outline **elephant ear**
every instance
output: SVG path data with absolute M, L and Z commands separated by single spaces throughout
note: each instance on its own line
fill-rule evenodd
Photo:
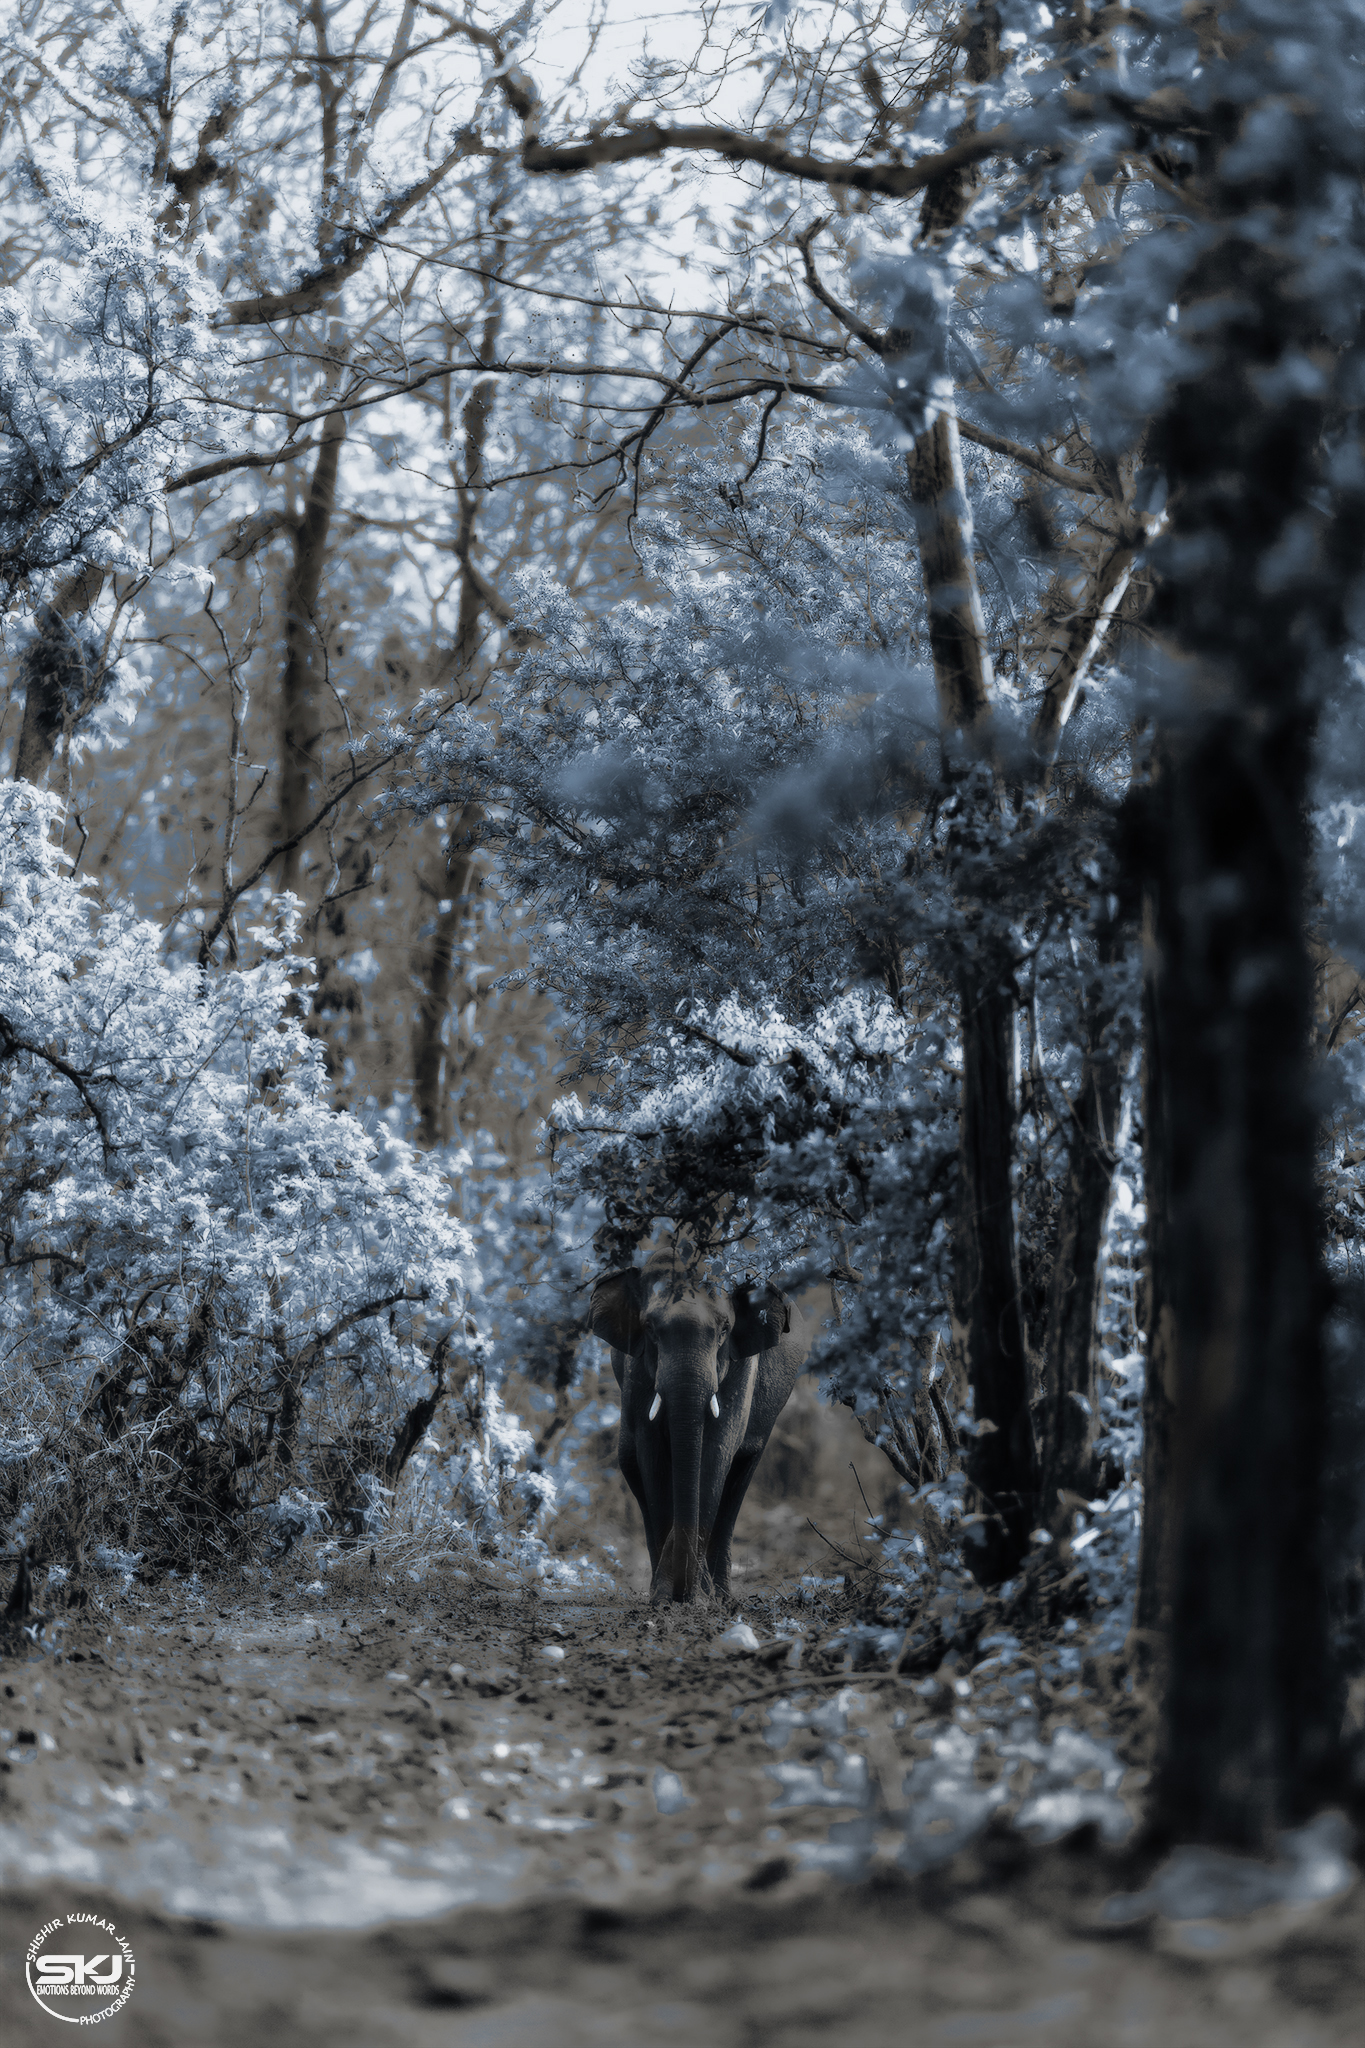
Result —
M 610 1345 L 613 1350 L 628 1354 L 634 1353 L 641 1333 L 640 1306 L 641 1279 L 637 1269 L 630 1268 L 602 1275 L 594 1284 L 591 1295 L 590 1322 L 592 1333 Z
M 735 1319 L 730 1338 L 731 1350 L 740 1357 L 747 1357 L 775 1348 L 791 1327 L 791 1302 L 770 1284 L 757 1300 L 752 1299 L 749 1287 L 745 1284 L 731 1295 Z

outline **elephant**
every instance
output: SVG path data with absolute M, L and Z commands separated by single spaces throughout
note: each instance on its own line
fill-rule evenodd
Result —
M 643 1265 L 601 1275 L 591 1292 L 591 1331 L 611 1346 L 613 1370 L 622 1395 L 618 1464 L 641 1509 L 652 1574 L 651 1597 L 689 1603 L 711 1591 L 728 1600 L 731 1541 L 737 1515 L 774 1425 L 792 1391 L 813 1339 L 815 1322 L 770 1284 L 756 1300 L 749 1284 L 727 1293 L 705 1278 L 695 1257 L 672 1246 L 652 1253 Z

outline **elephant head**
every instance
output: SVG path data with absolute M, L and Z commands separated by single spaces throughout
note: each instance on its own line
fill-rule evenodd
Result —
M 658 1574 L 662 1561 L 675 1601 L 690 1601 L 696 1596 L 707 1544 L 735 1456 L 746 1437 L 759 1355 L 777 1346 L 791 1325 L 790 1303 L 771 1287 L 755 1300 L 748 1286 L 729 1293 L 710 1283 L 687 1252 L 672 1248 L 654 1253 L 642 1267 L 606 1274 L 594 1286 L 591 1305 L 592 1332 L 611 1345 L 622 1390 L 621 1464 L 643 1510 L 652 1565 Z

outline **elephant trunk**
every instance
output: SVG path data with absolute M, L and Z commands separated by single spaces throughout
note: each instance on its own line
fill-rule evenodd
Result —
M 704 1424 L 701 1397 L 676 1410 L 670 1420 L 673 1484 L 673 1572 L 672 1595 L 675 1602 L 689 1602 L 695 1598 L 702 1556 L 702 1539 L 699 1527 Z

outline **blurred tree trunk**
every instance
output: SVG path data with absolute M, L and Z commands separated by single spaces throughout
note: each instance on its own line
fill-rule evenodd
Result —
M 445 1026 L 451 1011 L 452 992 L 461 980 L 456 971 L 456 955 L 460 934 L 470 915 L 469 889 L 475 866 L 474 830 L 482 814 L 473 805 L 452 822 L 447 836 L 442 881 L 445 893 L 424 965 L 413 1038 L 413 1086 L 418 1119 L 417 1143 L 428 1149 L 448 1141 L 451 1136 Z
M 1165 1210 L 1152 1246 L 1155 1354 L 1151 1374 L 1148 1524 L 1140 1618 L 1159 1626 L 1169 1610 L 1169 1664 L 1159 1811 L 1182 1836 L 1263 1846 L 1301 1810 L 1328 1747 L 1325 1597 L 1319 1548 L 1320 1470 L 1325 1417 L 1321 1328 L 1325 1299 L 1314 1176 L 1317 1120 L 1307 1072 L 1313 989 L 1303 936 L 1311 727 L 1293 715 L 1269 723 L 1233 716 L 1167 740 L 1155 903 L 1156 959 L 1148 998 L 1154 1050 L 1150 1073 L 1150 1203 Z
M 1342 597 L 1358 567 L 1364 518 L 1358 486 L 1328 499 L 1321 455 L 1326 381 L 1283 368 L 1326 357 L 1293 243 L 1266 239 L 1262 177 L 1242 145 L 1225 160 L 1246 168 L 1195 180 L 1197 202 L 1221 228 L 1188 277 L 1185 298 L 1200 314 L 1200 371 L 1174 388 L 1151 445 L 1170 482 L 1171 534 L 1160 550 L 1152 624 L 1183 662 L 1178 711 L 1171 690 L 1140 847 L 1150 913 L 1148 1123 L 1152 1236 L 1153 1406 L 1173 1392 L 1169 1431 L 1150 1451 L 1142 1616 L 1170 1612 L 1162 1753 L 1153 1806 L 1158 1833 L 1264 1849 L 1319 1796 L 1335 1745 L 1321 1525 L 1325 1414 L 1323 1324 L 1327 1301 L 1315 1174 L 1319 1113 L 1312 1069 L 1313 979 L 1306 934 L 1314 709 L 1324 651 L 1346 638 Z M 1296 209 L 1332 171 L 1307 133 L 1294 160 L 1305 166 Z

